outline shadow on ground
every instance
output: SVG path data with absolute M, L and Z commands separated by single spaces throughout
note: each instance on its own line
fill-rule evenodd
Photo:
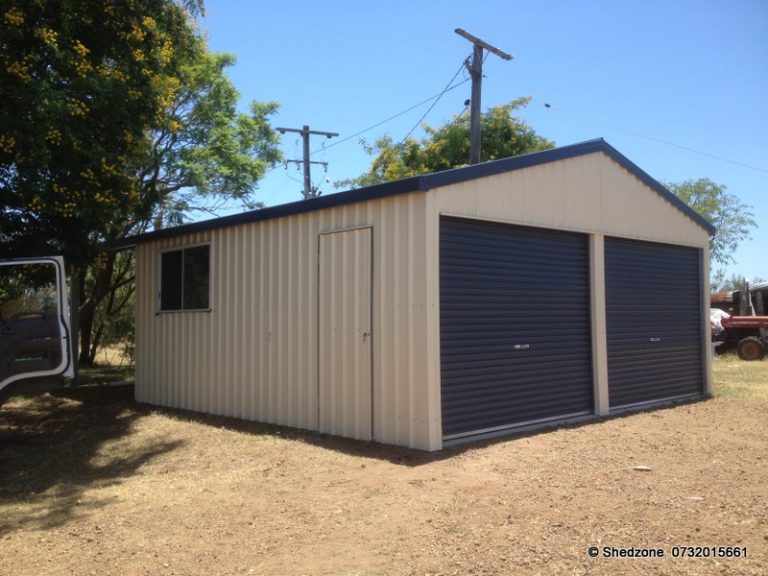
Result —
M 659 411 L 708 400 L 708 396 L 676 402 L 666 402 L 640 410 L 620 412 L 609 416 L 589 416 L 570 422 L 557 422 L 537 426 L 530 429 L 512 429 L 483 437 L 468 438 L 465 442 L 456 443 L 436 452 L 432 452 L 359 440 L 338 437 L 318 432 L 184 410 L 157 407 L 153 407 L 156 412 L 161 413 L 170 418 L 221 428 L 251 435 L 276 437 L 296 441 L 358 457 L 376 459 L 403 466 L 416 467 L 451 458 L 459 454 L 483 448 L 492 445 L 545 434 L 557 429 L 566 429 L 592 425 L 609 420 L 629 418 L 641 412 Z
M 87 489 L 115 484 L 134 474 L 147 462 L 178 447 L 180 442 L 159 442 L 134 446 L 129 444 L 108 459 L 100 458 L 99 453 L 104 445 L 128 437 L 135 421 L 149 412 L 146 407 L 136 404 L 133 399 L 133 388 L 86 387 L 66 389 L 37 397 L 18 397 L 0 408 L 0 534 L 19 529 L 45 529 L 54 528 L 92 509 L 108 506 L 110 502 L 82 498 Z
M 152 407 L 134 402 L 132 386 L 114 388 L 104 386 L 66 389 L 41 396 L 16 399 L 0 408 L 0 535 L 18 529 L 50 529 L 112 503 L 108 498 L 98 500 L 83 495 L 87 490 L 118 484 L 127 478 L 141 473 L 140 468 L 154 459 L 181 447 L 182 441 L 145 440 L 132 441 L 132 428 L 138 419 L 151 413 L 162 414 L 168 418 L 221 428 L 255 436 L 268 436 L 295 441 L 359 457 L 377 459 L 404 466 L 415 467 L 447 459 L 462 453 L 494 444 L 547 433 L 556 428 L 591 425 L 606 419 L 596 418 L 583 422 L 537 429 L 450 447 L 434 453 L 394 446 L 335 437 L 310 431 L 173 409 Z M 611 418 L 630 417 L 630 413 Z

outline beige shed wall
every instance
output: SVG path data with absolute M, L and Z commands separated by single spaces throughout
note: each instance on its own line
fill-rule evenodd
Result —
M 318 430 L 318 237 L 322 232 L 367 226 L 372 227 L 373 261 L 373 437 L 378 441 L 431 450 L 441 448 L 439 413 L 439 382 L 434 371 L 439 359 L 430 357 L 427 342 L 428 288 L 424 271 L 427 265 L 426 194 L 413 193 L 147 243 L 137 247 L 137 353 L 136 398 L 149 403 Z M 160 250 L 205 242 L 211 245 L 211 312 L 158 312 Z
M 594 153 L 450 185 L 428 193 L 436 196 L 434 203 L 439 212 L 459 216 L 479 217 L 492 220 L 513 222 L 517 224 L 589 233 L 599 232 L 607 236 L 615 236 L 705 248 L 709 245 L 707 232 L 679 210 L 604 153 Z

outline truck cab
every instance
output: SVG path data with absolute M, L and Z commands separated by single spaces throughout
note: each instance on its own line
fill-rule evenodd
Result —
M 0 405 L 13 394 L 46 391 L 61 387 L 74 376 L 74 367 L 72 359 L 72 344 L 63 258 L 56 256 L 24 259 L 0 260 Z

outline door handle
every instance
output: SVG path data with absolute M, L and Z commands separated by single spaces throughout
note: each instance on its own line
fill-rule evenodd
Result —
M 650 342 L 661 342 L 661 337 L 651 337 L 650 340 Z
M 367 342 L 367 338 L 371 336 L 371 333 L 369 332 L 363 332 L 362 335 L 363 343 L 365 343 Z

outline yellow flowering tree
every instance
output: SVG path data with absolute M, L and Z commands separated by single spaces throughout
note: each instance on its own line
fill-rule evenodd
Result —
M 191 27 L 187 8 L 174 2 L 158 1 L 35 0 L 31 1 L 3 1 L 0 8 L 0 102 L 0 193 L 3 209 L 0 218 L 3 252 L 16 254 L 52 251 L 64 254 L 72 266 L 81 268 L 94 257 L 100 242 L 116 234 L 115 223 L 131 211 L 137 197 L 136 171 L 151 151 L 147 134 L 161 124 L 173 79 L 179 76 L 183 63 L 202 48 Z M 172 41 L 174 47 L 171 55 L 166 50 Z
M 277 139 L 266 118 L 275 110 L 275 103 L 254 104 L 249 115 L 236 111 L 238 95 L 224 73 L 233 60 L 229 56 L 211 54 L 193 21 L 202 9 L 202 0 L 0 0 L 0 257 L 63 253 L 73 275 L 73 304 L 81 314 L 80 360 L 89 364 L 95 355 L 96 318 L 116 286 L 130 280 L 130 274 L 115 273 L 115 254 L 102 252 L 104 243 L 145 229 L 160 217 L 169 218 L 199 206 L 214 196 L 232 196 L 248 200 L 266 169 L 279 158 Z

